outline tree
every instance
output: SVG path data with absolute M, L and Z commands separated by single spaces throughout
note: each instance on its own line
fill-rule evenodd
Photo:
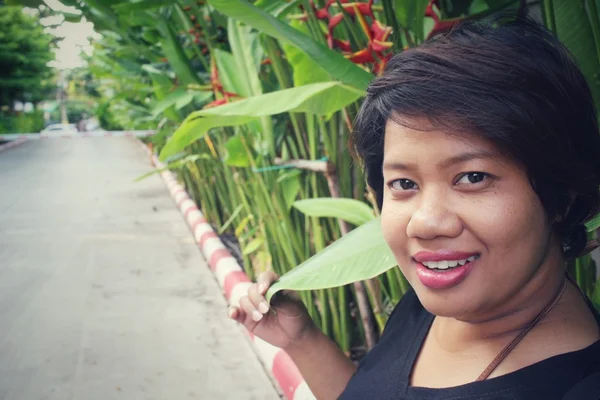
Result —
M 55 58 L 51 44 L 53 40 L 52 36 L 44 32 L 39 19 L 25 14 L 21 6 L 0 6 L 0 55 L 0 107 L 12 104 L 16 101 L 22 101 L 37 102 L 45 98 L 51 88 L 52 70 L 47 63 Z

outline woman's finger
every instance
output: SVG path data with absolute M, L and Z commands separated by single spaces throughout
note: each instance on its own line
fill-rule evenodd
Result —
M 248 293 L 248 297 L 253 304 L 260 313 L 265 314 L 269 311 L 269 306 L 264 296 L 260 293 L 259 284 L 254 284 L 249 287 Z
M 230 306 L 228 309 L 228 314 L 229 318 L 241 323 L 245 320 L 246 316 L 245 312 L 240 308 L 235 306 Z
M 258 322 L 262 319 L 263 315 L 256 307 L 246 295 L 240 299 L 240 307 L 245 311 L 246 317 L 244 320 L 244 324 L 248 327 L 253 321 L 254 323 Z
M 276 281 L 279 277 L 275 272 L 271 271 L 267 271 L 262 273 L 261 273 L 257 279 L 258 287 L 258 291 L 260 295 L 264 295 L 272 284 L 272 283 Z

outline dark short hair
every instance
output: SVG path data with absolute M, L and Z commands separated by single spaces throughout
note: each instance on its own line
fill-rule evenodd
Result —
M 417 118 L 427 118 L 435 128 L 454 134 L 459 133 L 475 134 L 494 143 L 500 150 L 525 166 L 532 186 L 550 217 L 561 217 L 555 228 L 563 241 L 577 248 L 569 257 L 577 256 L 585 245 L 584 223 L 598 212 L 600 201 L 600 138 L 596 113 L 592 95 L 585 79 L 568 50 L 545 28 L 528 19 L 511 19 L 510 21 L 466 22 L 449 32 L 429 40 L 419 46 L 394 55 L 381 75 L 370 84 L 366 97 L 355 120 L 352 144 L 354 152 L 363 162 L 368 183 L 374 192 L 379 208 L 383 203 L 383 180 L 382 169 L 385 126 L 389 119 L 406 126 Z

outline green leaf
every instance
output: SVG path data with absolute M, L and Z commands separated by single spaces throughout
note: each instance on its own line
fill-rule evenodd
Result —
M 247 153 L 240 136 L 233 136 L 228 139 L 225 145 L 226 153 L 223 161 L 226 165 L 238 167 L 246 167 L 250 166 L 250 160 Z
M 410 1 L 402 0 L 394 0 L 394 6 L 397 18 L 401 26 L 405 27 L 412 31 L 416 38 L 418 43 L 422 42 L 424 39 L 424 29 L 425 11 L 430 0 L 414 0 Z
M 223 234 L 231 224 L 237 216 L 242 210 L 243 209 L 243 205 L 241 204 L 236 207 L 236 208 L 229 218 L 221 227 L 218 232 L 219 235 Z
M 258 72 L 262 56 L 262 48 L 260 52 L 252 52 L 256 49 L 257 35 L 250 27 L 242 25 L 240 22 L 230 18 L 228 22 L 228 38 L 237 69 L 236 73 L 240 75 L 242 86 L 237 93 L 244 97 L 249 97 L 259 95 L 263 93 L 262 86 L 258 76 Z
M 182 159 L 173 162 L 168 164 L 164 168 L 159 168 L 144 174 L 135 179 L 134 182 L 138 182 L 151 176 L 157 174 L 161 173 L 168 170 L 178 169 L 182 167 L 189 162 L 193 162 L 199 159 L 209 157 L 205 154 L 198 154 L 194 155 L 191 155 Z
M 348 60 L 342 55 L 302 33 L 245 0 L 210 0 L 210 4 L 217 10 L 230 17 L 243 22 L 276 39 L 294 44 L 316 62 L 335 79 L 359 89 L 365 90 L 373 75 Z
M 360 201 L 348 198 L 314 198 L 301 200 L 294 202 L 293 206 L 306 215 L 314 217 L 326 217 L 342 219 L 356 225 L 361 225 L 375 218 L 372 208 Z
M 264 238 L 262 237 L 257 237 L 249 242 L 247 246 L 245 246 L 243 251 L 243 255 L 248 255 L 255 251 L 259 249 L 260 247 L 264 242 Z
M 235 231 L 235 236 L 239 238 L 241 236 L 249 222 L 254 218 L 253 215 L 249 215 L 245 217 L 236 228 Z
M 304 52 L 299 49 L 295 46 L 288 43 L 283 43 L 282 48 L 290 65 L 293 67 L 293 78 L 294 86 L 301 86 L 312 83 L 331 81 L 330 75 L 326 71 L 322 69 L 320 65 L 312 59 Z M 292 21 L 291 26 L 306 34 L 309 32 L 306 24 L 303 24 L 299 21 Z
M 172 1 L 166 0 L 142 0 L 140 1 L 133 1 L 120 3 L 112 6 L 116 11 L 120 13 L 129 12 L 134 12 L 142 10 L 158 8 L 162 6 L 166 6 L 172 4 Z
M 579 66 L 589 83 L 596 104 L 600 106 L 600 56 L 597 49 L 591 24 L 583 3 L 583 1 L 568 2 L 562 1 L 553 1 L 555 32 L 563 44 L 565 44 L 574 56 Z
M 600 226 L 600 214 L 598 214 L 589 221 L 585 223 L 586 230 L 589 232 L 591 232 L 599 228 Z
M 260 8 L 272 15 L 280 18 L 284 16 L 288 13 L 293 9 L 298 7 L 298 4 L 302 2 L 302 0 L 259 0 L 253 4 Z
M 163 99 L 157 102 L 154 106 L 151 111 L 151 116 L 156 117 L 164 112 L 164 111 L 173 106 L 178 102 L 190 96 L 188 101 L 192 101 L 192 95 L 190 95 L 182 88 L 178 88 L 172 92 L 167 94 Z
M 379 275 L 397 265 L 394 256 L 382 236 L 380 217 L 355 229 L 289 272 L 285 274 L 268 289 L 267 298 L 269 302 L 275 293 L 281 290 L 314 290 L 341 286 L 358 281 L 370 279 Z
M 192 113 L 186 119 L 181 126 L 173 135 L 162 150 L 160 156 L 161 160 L 184 149 L 184 148 L 200 138 L 212 128 L 224 126 L 237 126 L 245 124 L 259 117 L 280 114 L 286 112 L 306 112 L 316 114 L 327 114 L 332 113 L 355 101 L 363 95 L 363 91 L 335 82 L 326 82 L 287 89 L 252 97 L 236 102 Z
M 157 27 L 161 34 L 161 42 L 162 48 L 171 66 L 180 80 L 184 84 L 201 84 L 202 82 L 196 74 L 191 65 L 190 61 L 181 45 L 170 24 L 166 20 L 162 19 L 162 20 L 157 21 Z
M 246 86 L 242 80 L 243 74 L 238 73 L 238 68 L 234 56 L 230 53 L 220 49 L 214 49 L 213 53 L 219 73 L 219 77 L 224 89 L 229 92 L 240 94 L 242 94 Z
M 162 162 L 172 155 L 183 151 L 186 147 L 202 137 L 211 129 L 224 126 L 237 126 L 242 125 L 256 119 L 250 116 L 239 116 L 235 117 L 229 116 L 212 116 L 208 118 L 197 118 L 190 120 L 186 119 L 167 142 L 161 151 L 159 157 Z
M 300 182 L 297 175 L 288 175 L 285 179 L 278 181 L 280 188 L 280 190 L 283 195 L 284 200 L 286 208 L 289 212 L 300 190 L 301 186 Z
M 228 22 L 228 34 L 229 42 L 235 62 L 237 66 L 235 73 L 240 76 L 242 84 L 239 94 L 245 97 L 260 96 L 263 92 L 262 86 L 259 76 L 260 65 L 263 55 L 263 50 L 259 43 L 257 35 L 252 28 L 230 18 Z M 265 116 L 260 119 L 261 126 L 256 129 L 252 129 L 258 138 L 258 142 L 264 143 L 271 154 L 275 154 L 275 143 L 273 135 L 273 123 L 270 117 Z

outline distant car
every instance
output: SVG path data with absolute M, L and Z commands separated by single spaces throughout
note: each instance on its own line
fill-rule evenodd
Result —
M 54 136 L 73 135 L 77 134 L 78 130 L 74 124 L 51 124 L 41 131 L 40 134 L 42 136 Z

